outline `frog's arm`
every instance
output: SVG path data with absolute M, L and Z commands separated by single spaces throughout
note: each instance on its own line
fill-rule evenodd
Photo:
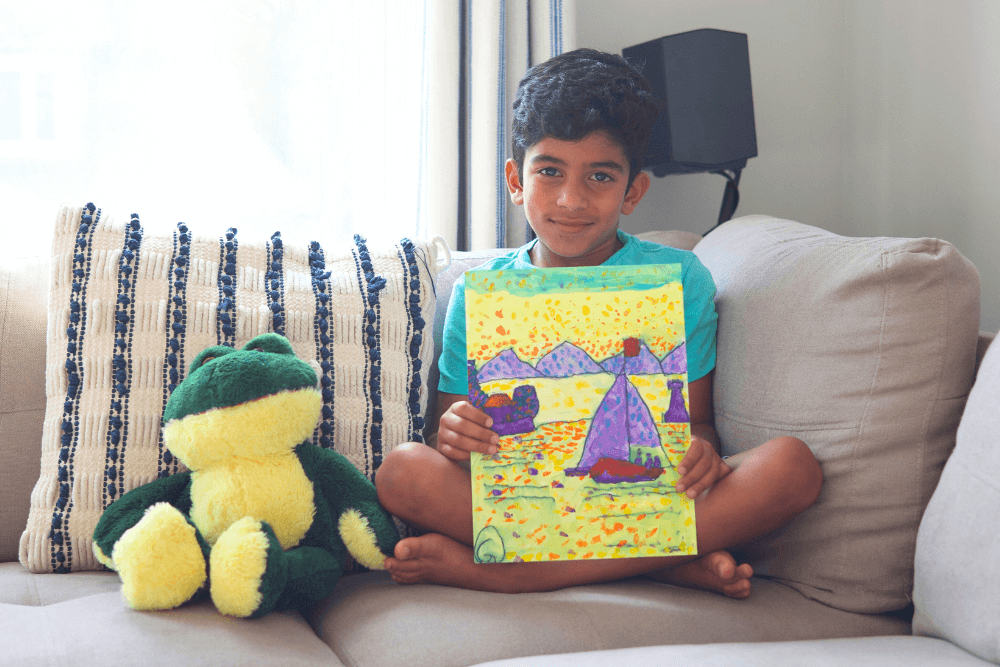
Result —
M 384 558 L 392 555 L 394 547 L 399 538 L 399 533 L 391 516 L 379 503 L 374 485 L 343 456 L 331 450 L 321 448 L 307 442 L 299 446 L 296 451 L 307 474 L 313 482 L 318 495 L 322 495 L 329 504 L 333 517 L 339 517 L 337 528 L 344 543 L 356 560 L 368 569 L 383 569 Z
M 143 518 L 147 509 L 158 503 L 166 502 L 178 508 L 186 516 L 190 509 L 190 473 L 184 471 L 165 478 L 160 478 L 131 490 L 112 503 L 101 516 L 93 535 L 96 557 L 104 564 L 110 566 L 112 552 L 116 543 L 123 534 L 138 523 Z

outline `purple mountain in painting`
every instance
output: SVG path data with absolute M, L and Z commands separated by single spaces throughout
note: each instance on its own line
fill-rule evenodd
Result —
M 480 368 L 478 372 L 478 377 L 481 382 L 485 382 L 500 379 L 512 379 L 536 377 L 542 375 L 531 366 L 517 357 L 513 350 L 507 349 L 494 357 Z
M 605 373 L 604 369 L 592 359 L 588 353 L 568 341 L 564 341 L 542 357 L 535 365 L 535 369 L 542 374 L 549 377 L 564 378 L 579 374 L 596 373 Z
M 628 375 L 651 374 L 659 374 L 663 372 L 659 361 L 646 346 L 644 343 L 640 343 L 640 349 L 638 355 L 633 357 L 627 357 L 622 353 L 604 360 L 600 365 L 608 372 L 617 373 L 621 370 L 624 362 L 624 373 Z
M 665 374 L 681 374 L 686 373 L 687 369 L 686 356 L 686 342 L 680 344 L 665 356 L 661 363 L 662 372 Z

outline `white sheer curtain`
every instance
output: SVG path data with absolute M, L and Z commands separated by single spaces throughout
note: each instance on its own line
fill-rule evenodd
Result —
M 0 14 L 0 199 L 4 207 L 2 251 L 37 253 L 36 241 L 45 243 L 59 203 L 94 203 L 121 219 L 138 212 L 146 229 L 168 229 L 181 220 L 211 234 L 235 225 L 243 238 L 263 238 L 280 229 L 287 242 L 320 239 L 349 241 L 352 234 L 426 237 L 434 234 L 420 214 L 422 181 L 421 150 L 427 150 L 422 99 L 425 77 L 425 3 L 396 0 L 262 0 L 142 2 L 104 0 L 3 2 Z
M 427 0 L 428 14 L 426 81 L 427 119 L 424 134 L 433 150 L 426 153 L 422 171 L 427 188 L 426 212 L 431 230 L 443 236 L 452 248 L 479 249 L 521 245 L 529 239 L 529 229 L 520 209 L 510 205 L 503 177 L 503 164 L 510 155 L 511 108 L 518 82 L 529 67 L 574 47 L 575 0 Z

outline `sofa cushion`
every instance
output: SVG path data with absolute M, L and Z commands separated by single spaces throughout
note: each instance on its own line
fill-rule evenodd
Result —
M 751 598 L 740 600 L 637 578 L 541 593 L 504 594 L 473 591 L 434 585 L 398 585 L 385 572 L 376 572 L 343 578 L 332 596 L 316 605 L 305 617 L 346 665 L 430 667 L 460 666 L 490 660 L 579 651 L 656 645 L 741 641 L 752 642 L 837 637 L 909 634 L 908 622 L 889 616 L 870 616 L 841 611 L 808 599 L 783 584 L 755 578 Z
M 933 239 L 848 238 L 799 223 L 762 216 L 751 216 L 727 222 L 703 239 L 694 250 L 716 280 L 719 321 L 715 398 L 716 423 L 726 455 L 742 451 L 781 435 L 797 435 L 809 445 L 822 467 L 825 482 L 817 502 L 790 524 L 745 546 L 742 553 L 759 575 L 780 580 L 815 599 L 845 610 L 876 612 L 902 608 L 910 602 L 915 541 L 920 519 L 954 443 L 955 433 L 973 378 L 978 333 L 979 281 L 975 268 L 949 243 Z
M 21 606 L 0 603 L 0 635 L 5 639 L 0 663 L 7 665 L 100 665 L 104 667 L 131 667 L 138 665 L 157 667 L 243 665 L 340 667 L 341 663 L 333 653 L 312 631 L 298 612 L 274 612 L 256 620 L 236 619 L 219 614 L 208 600 L 161 612 L 137 612 L 123 605 L 118 592 L 105 592 L 45 606 Z
M 118 592 L 121 588 L 121 581 L 116 573 L 108 571 L 85 571 L 66 574 L 35 574 L 30 572 L 19 563 L 15 561 L 0 563 L 0 604 L 6 604 L 30 606 L 45 606 L 81 597 L 108 592 Z
M 474 667 L 605 667 L 609 665 L 627 665 L 631 667 L 661 667 L 665 665 L 696 665 L 703 667 L 840 667 L 847 665 L 890 667 L 983 667 L 982 661 L 948 642 L 924 638 L 890 636 L 866 638 L 754 643 L 726 643 L 707 645 L 658 646 L 542 656 L 526 659 L 490 661 Z
M 1000 663 L 1000 575 L 995 568 L 1000 561 L 1000 540 L 997 517 L 1000 512 L 1000 359 L 1000 345 L 994 342 L 984 358 L 958 430 L 957 443 L 924 515 L 918 535 L 915 568 L 913 632 L 917 634 L 944 638 L 993 663 Z
M 10 443 L 12 446 L 0 445 L 3 463 L 0 467 L 0 562 L 17 560 L 19 540 L 28 518 L 31 489 L 39 475 L 39 449 L 45 405 L 45 364 L 46 302 L 48 279 L 48 257 L 5 258 L 0 273 L 0 443 Z
M 57 220 L 53 244 L 46 361 L 47 399 L 42 440 L 41 473 L 31 497 L 30 518 L 20 544 L 20 560 L 34 572 L 101 568 L 92 554 L 91 534 L 104 508 L 131 488 L 180 470 L 180 464 L 163 446 L 160 427 L 164 404 L 196 353 L 219 343 L 239 347 L 258 334 L 274 330 L 287 336 L 299 358 L 313 361 L 322 385 L 325 410 L 312 440 L 320 446 L 334 447 L 371 478 L 386 451 L 402 442 L 420 438 L 427 398 L 426 378 L 433 351 L 424 324 L 436 306 L 432 282 L 438 263 L 435 243 L 367 243 L 358 236 L 353 246 L 333 248 L 283 242 L 277 233 L 268 241 L 242 241 L 233 228 L 216 236 L 199 236 L 182 223 L 172 235 L 145 233 L 137 216 L 121 225 L 90 205 L 82 208 L 63 207 Z

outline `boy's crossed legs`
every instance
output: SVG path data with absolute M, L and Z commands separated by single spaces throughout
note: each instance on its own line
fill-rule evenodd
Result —
M 402 583 L 435 583 L 471 589 L 509 593 L 551 590 L 645 574 L 664 582 L 716 591 L 734 598 L 748 597 L 752 570 L 748 564 L 738 565 L 726 550 L 786 524 L 815 501 L 822 483 L 821 469 L 806 445 L 795 437 L 780 437 L 729 459 L 735 468 L 695 501 L 698 548 L 702 556 L 670 556 L 535 563 L 476 564 L 473 558 L 473 529 L 470 473 L 465 468 L 425 444 L 406 443 L 387 455 L 375 478 L 380 501 L 390 513 L 429 533 L 398 542 L 394 558 L 386 558 L 386 567 L 395 581 Z

